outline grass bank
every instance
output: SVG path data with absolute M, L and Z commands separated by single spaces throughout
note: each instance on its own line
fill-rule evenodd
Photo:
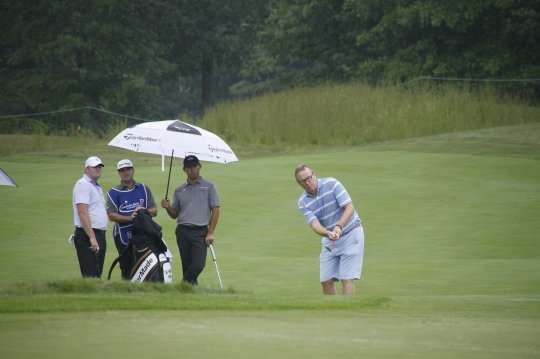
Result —
M 463 86 L 447 85 L 436 86 L 430 85 L 406 87 L 402 86 L 371 86 L 359 83 L 344 85 L 328 85 L 309 88 L 300 88 L 237 102 L 221 104 L 206 112 L 202 125 L 220 134 L 238 148 L 249 151 L 284 151 L 288 148 L 293 149 L 322 146 L 354 146 L 386 141 L 501 126 L 508 126 L 540 122 L 540 108 L 529 105 L 519 99 L 502 97 L 489 87 L 479 87 L 472 89 Z
M 323 85 L 307 88 L 299 88 L 240 101 L 219 104 L 207 111 L 202 119 L 193 119 L 186 115 L 182 120 L 199 125 L 217 134 L 229 143 L 241 158 L 261 157 L 279 153 L 287 154 L 302 151 L 317 151 L 323 149 L 355 146 L 488 128 L 540 123 L 540 108 L 518 98 L 504 97 L 488 86 L 471 87 L 454 85 L 372 86 L 361 83 L 338 85 Z M 100 144 L 97 153 L 105 154 L 115 150 L 104 145 L 125 127 L 120 121 L 112 123 L 107 133 L 101 138 L 84 131 L 76 136 L 10 135 L 0 135 L 0 155 L 28 152 L 45 152 L 59 148 L 68 149 L 63 155 L 68 158 L 77 153 L 86 154 L 93 144 Z

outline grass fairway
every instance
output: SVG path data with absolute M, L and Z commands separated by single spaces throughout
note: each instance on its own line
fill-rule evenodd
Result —
M 135 160 L 137 179 L 149 185 L 158 201 L 164 194 L 168 173 L 160 171 L 160 159 L 96 145 L 87 153 L 71 153 L 62 150 L 0 156 L 0 165 L 19 183 L 19 188 L 1 187 L 0 240 L 5 251 L 0 266 L 0 358 L 63 358 L 156 357 L 305 358 L 540 358 L 540 125 L 485 130 L 299 155 L 246 159 L 229 165 L 203 164 L 202 175 L 218 184 L 223 204 L 215 248 L 226 291 L 220 291 L 211 257 L 196 289 L 182 286 L 132 286 L 119 282 L 117 269 L 113 281 L 81 281 L 74 250 L 65 240 L 72 230 L 71 190 L 75 181 L 80 177 L 84 158 L 95 153 L 103 157 L 106 165 L 101 183 L 106 190 L 119 181 L 113 164 L 125 156 Z M 293 169 L 300 161 L 312 164 L 319 177 L 333 176 L 341 180 L 351 194 L 364 225 L 366 238 L 363 274 L 355 297 L 323 297 L 318 280 L 319 239 L 312 233 L 295 206 L 300 190 L 293 178 Z M 163 211 L 156 217 L 174 254 L 173 274 L 179 282 L 181 270 L 174 238 L 174 223 Z M 114 258 L 115 248 L 109 233 L 106 270 Z M 184 178 L 177 165 L 171 181 L 175 186 Z

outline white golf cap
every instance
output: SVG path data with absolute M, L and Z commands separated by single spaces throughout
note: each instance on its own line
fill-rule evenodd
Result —
M 85 162 L 85 168 L 88 167 L 95 167 L 99 165 L 104 166 L 104 165 L 100 158 L 99 158 L 95 156 L 91 156 L 93 157 L 89 157 Z
M 122 159 L 124 160 L 120 160 L 117 165 L 117 170 L 119 170 L 123 168 L 132 168 L 134 167 L 132 162 L 128 159 Z

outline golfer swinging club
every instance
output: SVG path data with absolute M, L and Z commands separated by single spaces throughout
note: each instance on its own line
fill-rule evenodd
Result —
M 300 164 L 295 170 L 295 177 L 297 182 L 304 190 L 298 201 L 299 209 L 314 232 L 322 237 L 322 250 L 320 256 L 320 280 L 324 295 L 335 295 L 336 291 L 334 281 L 341 281 L 344 295 L 355 295 L 355 287 L 353 280 L 360 280 L 363 257 L 364 234 L 360 219 L 355 209 L 349 194 L 340 182 L 333 178 L 325 178 L 317 179 L 315 172 L 307 164 Z

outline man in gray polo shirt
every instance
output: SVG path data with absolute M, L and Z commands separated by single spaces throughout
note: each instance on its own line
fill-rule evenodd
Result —
M 187 176 L 187 180 L 175 189 L 172 206 L 168 199 L 163 199 L 160 204 L 167 212 L 170 217 L 177 220 L 176 237 L 182 263 L 183 281 L 194 285 L 198 284 L 198 277 L 203 270 L 206 262 L 207 247 L 214 243 L 214 231 L 218 223 L 220 202 L 216 186 L 199 175 L 201 164 L 196 156 L 190 155 L 183 160 L 183 169 Z

